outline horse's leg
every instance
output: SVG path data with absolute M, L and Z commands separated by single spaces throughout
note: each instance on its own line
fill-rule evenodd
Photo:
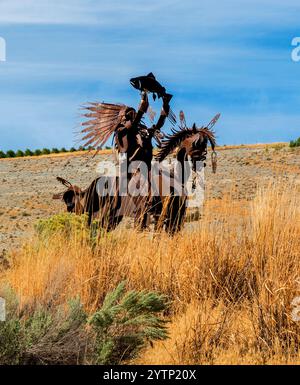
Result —
M 134 225 L 137 230 L 142 230 L 146 229 L 148 225 L 149 213 L 149 203 L 147 197 L 146 200 L 144 198 L 138 197 L 138 198 L 139 199 L 135 200 L 136 207 L 136 211 L 134 219 Z
M 134 222 L 135 228 L 138 230 L 143 230 L 147 228 L 148 224 L 148 212 L 144 209 L 137 211 Z
M 142 213 L 141 223 L 140 224 L 140 228 L 143 230 L 147 228 L 148 224 L 148 213 L 146 212 L 147 213 Z
M 163 207 L 162 197 L 158 196 L 154 196 L 152 199 L 152 205 L 150 211 L 151 215 L 152 214 L 154 222 L 154 231 L 158 231 L 161 230 L 163 221 L 162 215 Z
M 113 230 L 117 227 L 122 220 L 123 218 L 123 213 L 120 212 L 120 210 L 122 202 L 122 198 L 120 194 L 119 187 L 119 177 L 116 177 L 115 183 L 115 187 L 114 196 L 110 196 L 109 218 L 109 227 L 108 231 Z
M 186 198 L 183 198 L 179 196 L 173 196 L 170 200 L 168 207 L 167 217 L 166 222 L 166 231 L 170 234 L 172 235 L 180 231 L 183 223 L 186 210 Z
M 118 197 L 114 197 L 114 198 L 109 200 L 109 205 L 107 213 L 107 231 L 111 231 L 115 229 L 123 219 L 123 215 L 118 214 L 117 212 L 119 208 L 119 202 L 120 198 L 118 195 Z

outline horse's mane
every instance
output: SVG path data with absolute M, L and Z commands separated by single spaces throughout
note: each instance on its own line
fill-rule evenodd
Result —
M 198 130 L 201 135 L 202 133 L 202 136 L 207 138 L 209 141 L 213 150 L 214 150 L 215 146 L 216 146 L 216 142 L 215 133 L 214 131 L 206 127 L 203 127 Z
M 180 143 L 188 137 L 193 135 L 195 133 L 191 130 L 187 128 L 184 128 L 178 131 L 174 130 L 176 129 L 171 129 L 172 134 L 170 135 L 166 135 L 164 140 L 162 142 L 161 146 L 157 155 L 156 154 L 156 159 L 160 162 L 163 160 L 180 145 Z
M 162 143 L 158 153 L 156 156 L 156 160 L 160 162 L 162 161 L 180 145 L 186 138 L 190 137 L 195 136 L 195 141 L 199 139 L 201 140 L 201 143 L 204 139 L 208 139 L 211 144 L 213 150 L 216 144 L 215 136 L 214 132 L 206 127 L 206 128 L 203 127 L 198 130 L 195 125 L 191 128 L 184 127 L 179 130 L 172 129 L 172 134 L 166 135 L 165 139 Z

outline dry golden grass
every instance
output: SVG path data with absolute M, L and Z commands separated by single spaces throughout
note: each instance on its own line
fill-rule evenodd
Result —
M 300 271 L 300 194 L 297 185 L 285 185 L 278 182 L 258 191 L 253 202 L 231 200 L 228 196 L 223 201 L 209 202 L 205 205 L 203 218 L 194 226 L 189 227 L 173 238 L 164 233 L 154 234 L 148 232 L 138 233 L 133 230 L 123 228 L 101 238 L 97 246 L 93 248 L 78 235 L 69 241 L 58 236 L 47 244 L 34 240 L 13 256 L 10 269 L 2 273 L 1 281 L 9 284 L 16 292 L 20 299 L 22 309 L 38 305 L 63 304 L 71 297 L 79 295 L 86 309 L 91 312 L 101 304 L 105 294 L 125 279 L 129 288 L 154 290 L 166 294 L 172 303 L 170 312 L 164 316 L 170 319 L 170 339 L 155 344 L 153 348 L 148 348 L 136 362 L 142 364 L 224 364 L 299 363 L 300 323 L 292 320 L 292 300 L 300 294 L 300 287 L 297 281 Z

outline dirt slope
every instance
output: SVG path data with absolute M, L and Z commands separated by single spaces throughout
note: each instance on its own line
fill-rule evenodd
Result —
M 80 153 L 74 153 L 61 156 L 49 156 L 0 160 L 0 180 L 1 184 L 0 205 L 0 256 L 4 250 L 8 250 L 21 244 L 22 240 L 32 234 L 33 226 L 36 220 L 64 210 L 63 204 L 59 201 L 52 200 L 53 193 L 63 191 L 63 187 L 56 181 L 56 176 L 62 176 L 77 185 L 84 188 L 97 176 L 96 167 L 100 160 L 114 160 L 114 155 L 107 153 L 98 155 L 94 158 L 86 154 Z M 257 184 L 264 184 L 275 178 L 295 179 L 295 183 L 300 183 L 300 149 L 291 150 L 287 146 L 279 145 L 263 145 L 255 146 L 225 147 L 218 149 L 218 167 L 216 175 L 211 173 L 210 153 L 207 160 L 207 166 L 205 171 L 206 187 L 206 201 L 213 201 L 222 198 L 230 193 L 238 200 L 244 201 L 251 199 L 254 195 Z

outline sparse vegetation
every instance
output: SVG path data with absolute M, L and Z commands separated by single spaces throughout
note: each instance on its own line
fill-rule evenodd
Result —
M 27 156 L 32 156 L 33 154 L 33 153 L 30 149 L 26 149 L 24 155 Z
M 24 156 L 24 152 L 20 150 L 19 149 L 16 153 L 16 157 L 23 157 Z
M 286 144 L 282 143 L 277 143 L 272 146 L 272 147 L 275 151 L 279 151 L 286 147 Z
M 32 156 L 36 156 L 54 154 L 70 152 L 82 151 L 86 151 L 85 147 L 80 146 L 77 151 L 76 147 L 72 147 L 68 150 L 64 147 L 60 149 L 54 148 L 51 150 L 47 148 L 43 148 L 42 150 L 38 149 L 37 149 L 33 151 L 29 149 L 24 150 L 26 151 L 19 150 L 15 151 L 11 150 L 5 151 L 7 152 L 0 151 L 0 159 L 3 158 L 12 158 L 17 157 Z M 89 150 L 93 150 L 92 146 Z M 111 149 L 111 146 L 107 148 Z
M 298 139 L 290 141 L 290 147 L 292 148 L 296 147 L 300 147 L 300 136 Z
M 79 216 L 71 213 L 63 213 L 52 216 L 48 218 L 39 220 L 35 225 L 35 229 L 40 239 L 49 239 L 57 234 L 61 234 L 66 237 L 69 238 L 75 234 L 80 234 L 84 238 L 88 237 L 89 232 L 87 226 L 87 215 L 83 215 Z
M 6 153 L 6 157 L 9 158 L 14 158 L 16 155 L 14 151 L 12 150 L 8 150 Z

